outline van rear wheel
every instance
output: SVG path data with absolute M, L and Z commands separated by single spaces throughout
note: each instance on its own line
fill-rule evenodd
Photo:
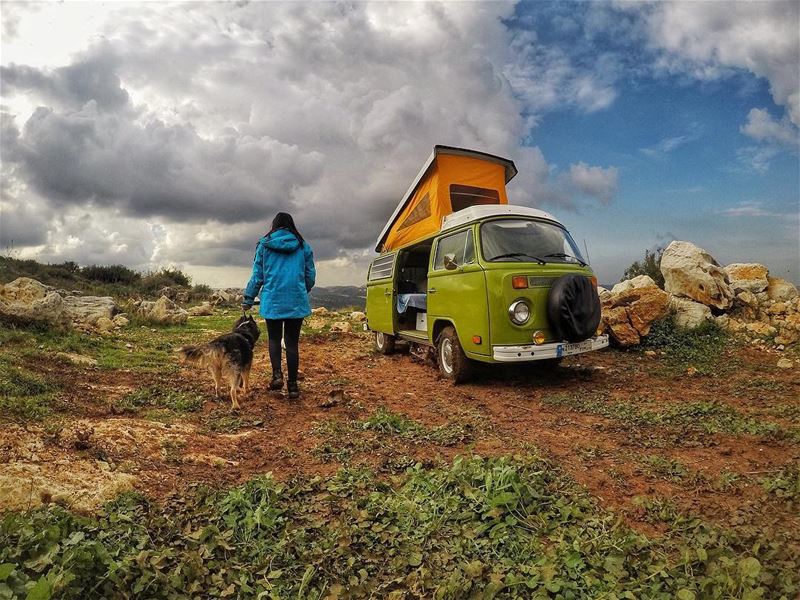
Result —
M 377 351 L 382 354 L 387 355 L 392 354 L 395 350 L 396 339 L 394 336 L 380 332 L 375 332 L 374 344 Z
M 456 332 L 452 326 L 448 326 L 443 329 L 438 339 L 437 354 L 439 369 L 443 376 L 451 380 L 455 383 L 462 383 L 468 381 L 472 375 L 472 364 L 464 352 Z

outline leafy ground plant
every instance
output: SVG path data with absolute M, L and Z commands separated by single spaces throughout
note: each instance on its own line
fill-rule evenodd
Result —
M 778 497 L 797 501 L 800 500 L 800 465 L 793 465 L 781 470 L 777 473 L 761 478 L 760 483 L 766 492 Z
M 24 514 L 7 514 L 0 523 L 0 596 L 39 598 L 296 598 L 553 598 L 793 598 L 798 592 L 798 556 L 780 539 L 762 539 L 757 532 L 745 537 L 718 530 L 671 510 L 653 510 L 655 518 L 674 524 L 667 536 L 652 540 L 625 527 L 613 514 L 604 511 L 550 463 L 535 457 L 487 459 L 474 456 L 457 458 L 449 467 L 429 469 L 413 467 L 391 486 L 365 471 L 343 470 L 335 478 L 300 479 L 285 485 L 265 476 L 227 491 L 206 491 L 190 498 L 174 498 L 162 507 L 151 506 L 143 498 L 126 494 L 95 517 L 79 517 L 58 507 Z

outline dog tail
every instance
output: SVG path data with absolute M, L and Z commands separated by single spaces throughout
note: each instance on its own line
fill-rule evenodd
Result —
M 181 359 L 186 362 L 198 362 L 202 360 L 209 350 L 207 345 L 203 345 L 199 346 L 182 346 L 177 351 L 179 354 Z
M 192 346 L 186 346 L 180 347 L 177 351 L 179 355 L 181 362 L 185 362 L 198 364 L 202 367 L 210 367 L 223 368 L 226 359 L 224 349 L 218 344 L 212 342 L 207 344 Z

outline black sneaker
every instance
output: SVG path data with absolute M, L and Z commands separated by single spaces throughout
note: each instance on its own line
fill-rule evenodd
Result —
M 269 385 L 269 390 L 281 390 L 283 387 L 283 377 L 281 373 L 277 374 L 273 374 L 272 379 Z
M 298 383 L 295 381 L 289 381 L 287 384 L 288 397 L 291 399 L 299 398 L 300 394 Z

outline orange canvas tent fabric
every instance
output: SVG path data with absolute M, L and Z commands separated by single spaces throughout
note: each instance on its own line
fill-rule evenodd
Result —
M 439 231 L 443 218 L 455 211 L 478 204 L 508 204 L 505 185 L 516 173 L 515 165 L 509 160 L 469 150 L 440 146 L 436 146 L 431 157 L 415 183 L 403 199 L 378 240 L 376 250 L 380 252 L 390 251 L 405 246 Z

